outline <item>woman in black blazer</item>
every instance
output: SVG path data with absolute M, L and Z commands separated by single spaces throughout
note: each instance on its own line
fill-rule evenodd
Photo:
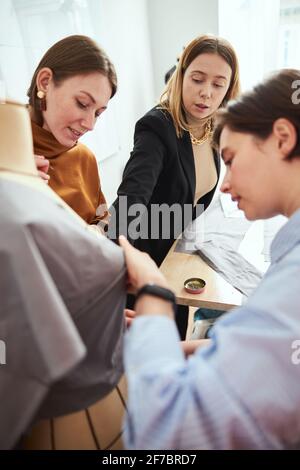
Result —
M 112 216 L 109 228 L 109 237 L 114 238 L 120 234 L 125 234 L 135 247 L 146 252 L 160 265 L 168 252 L 174 241 L 197 215 L 207 208 L 211 201 L 217 185 L 220 171 L 220 162 L 218 154 L 212 150 L 210 143 L 215 112 L 229 100 L 236 97 L 239 91 L 239 75 L 237 58 L 231 45 L 225 40 L 212 36 L 201 36 L 192 41 L 184 50 L 174 73 L 169 81 L 158 105 L 141 118 L 137 123 L 135 129 L 133 150 L 125 168 L 122 181 L 118 191 L 118 196 L 110 210 Z M 188 317 L 180 312 L 181 319 L 185 317 L 180 329 L 183 337 Z M 160 205 L 165 215 L 158 217 Z M 176 218 L 171 215 L 175 210 Z

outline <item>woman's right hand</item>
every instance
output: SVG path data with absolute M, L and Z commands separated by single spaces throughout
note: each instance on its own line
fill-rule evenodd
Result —
M 166 281 L 164 277 L 153 260 L 151 259 L 149 255 L 136 249 L 129 243 L 125 237 L 121 235 L 119 238 L 119 245 L 123 248 L 127 267 L 128 275 L 129 286 L 135 291 L 139 289 L 146 284 L 150 283 L 154 283 L 163 287 L 168 287 Z
M 124 251 L 127 269 L 129 285 L 136 291 L 146 284 L 155 284 L 162 287 L 168 287 L 167 282 L 155 263 L 150 257 L 149 255 L 136 249 L 128 242 L 124 236 L 119 236 L 119 243 Z M 174 313 L 172 304 L 167 300 L 157 297 L 145 294 L 136 299 L 135 308 L 136 316 L 145 315 L 162 315 L 173 319 Z
M 47 160 L 44 156 L 38 155 L 34 155 L 35 163 L 40 177 L 48 184 L 50 177 L 47 173 L 48 173 L 49 167 L 49 160 Z

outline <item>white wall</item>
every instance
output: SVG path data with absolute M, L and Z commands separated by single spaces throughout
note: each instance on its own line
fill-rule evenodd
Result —
M 10 97 L 16 100 L 24 101 L 24 97 L 29 84 L 30 75 L 26 59 L 26 50 L 18 23 L 17 17 L 12 6 L 11 0 L 3 0 L 0 5 L 0 17 L 1 21 L 0 34 L 0 72 L 1 90 L 2 98 L 6 97 L 9 84 L 10 90 Z
M 115 199 L 125 163 L 128 159 L 133 145 L 133 134 L 136 121 L 155 104 L 164 86 L 164 74 L 174 63 L 183 46 L 197 35 L 208 32 L 217 34 L 218 16 L 218 0 L 138 0 L 91 0 L 73 2 L 83 12 L 75 14 L 68 13 L 67 18 L 62 17 L 63 8 L 60 0 L 1 0 L 0 5 L 1 28 L 0 33 L 0 80 L 3 75 L 10 88 L 10 97 L 26 101 L 26 91 L 32 74 L 37 62 L 48 47 L 63 36 L 74 33 L 91 35 L 106 51 L 114 63 L 118 74 L 119 87 L 117 94 L 110 103 L 111 110 L 109 119 L 105 119 L 105 125 L 112 125 L 115 144 L 108 150 L 102 146 L 103 132 L 96 128 L 94 132 L 98 145 L 97 153 L 103 190 L 109 204 Z M 89 5 L 89 14 L 84 9 L 84 5 Z M 18 11 L 18 19 L 14 14 L 14 6 Z M 108 137 L 112 132 L 106 132 L 103 137 Z
M 177 56 L 181 54 L 183 47 L 195 37 L 205 33 L 218 34 L 218 0 L 148 0 L 149 24 L 155 86 L 155 93 L 156 99 L 158 99 L 164 87 L 164 75 L 176 62 Z
M 251 2 L 246 2 L 242 0 L 219 0 L 219 31 L 221 36 L 225 37 L 233 46 L 239 59 L 240 73 L 242 92 L 250 89 L 261 80 L 269 72 L 276 69 L 277 55 L 277 42 L 279 35 L 280 0 L 251 0 Z
M 124 166 L 132 149 L 134 125 L 138 118 L 154 105 L 154 94 L 153 77 L 148 26 L 147 0 L 92 0 L 73 2 L 78 11 L 72 12 L 73 4 L 56 0 L 1 0 L 0 5 L 1 26 L 0 31 L 0 81 L 5 81 L 7 96 L 27 103 L 26 91 L 38 61 L 50 45 L 68 34 L 84 34 L 92 36 L 106 51 L 116 66 L 119 84 L 118 92 L 109 105 L 111 109 L 105 113 L 93 132 L 86 136 L 87 143 L 95 153 L 99 163 L 103 191 L 109 204 L 113 202 L 120 182 Z M 114 141 L 111 146 L 104 139 Z
M 99 163 L 104 192 L 109 202 L 113 200 L 120 182 L 124 166 L 132 151 L 134 126 L 137 119 L 155 105 L 164 86 L 164 76 L 166 72 L 173 64 L 184 45 L 198 35 L 206 33 L 218 34 L 218 0 L 152 0 L 88 0 L 93 9 L 94 29 L 99 36 L 99 41 L 114 61 L 117 70 L 119 82 L 119 89 L 114 101 L 114 105 L 120 144 L 119 153 Z
M 116 192 L 121 180 L 123 169 L 132 149 L 134 126 L 137 120 L 149 109 L 154 105 L 154 92 L 153 71 L 150 50 L 150 44 L 148 24 L 147 0 L 89 0 L 97 40 L 102 45 L 113 61 L 117 72 L 119 85 L 117 94 L 113 99 L 113 103 L 119 141 L 119 152 L 100 163 L 100 174 L 104 193 L 110 204 L 116 198 Z

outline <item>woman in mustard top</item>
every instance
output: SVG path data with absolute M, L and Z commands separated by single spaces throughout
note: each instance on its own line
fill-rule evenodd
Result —
M 36 163 L 44 179 L 48 179 L 46 173 L 49 173 L 49 186 L 89 224 L 98 224 L 102 219 L 105 223 L 108 213 L 105 198 L 101 190 L 96 158 L 86 146 L 78 142 L 83 135 L 93 129 L 97 120 L 107 107 L 109 100 L 116 93 L 117 85 L 117 79 L 114 67 L 105 53 L 96 43 L 86 36 L 74 35 L 60 40 L 47 51 L 41 60 L 34 73 L 28 93 Z

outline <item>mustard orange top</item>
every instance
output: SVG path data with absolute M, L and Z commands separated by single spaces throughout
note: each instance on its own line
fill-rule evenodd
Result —
M 34 153 L 38 155 L 42 155 L 50 161 L 49 173 L 50 177 L 49 186 L 79 215 L 89 224 L 95 224 L 104 219 L 107 219 L 108 215 L 106 200 L 101 190 L 97 161 L 94 155 L 85 145 L 78 143 L 73 148 L 68 148 L 60 144 L 51 133 L 42 128 L 32 121 L 32 126 L 34 149 Z

